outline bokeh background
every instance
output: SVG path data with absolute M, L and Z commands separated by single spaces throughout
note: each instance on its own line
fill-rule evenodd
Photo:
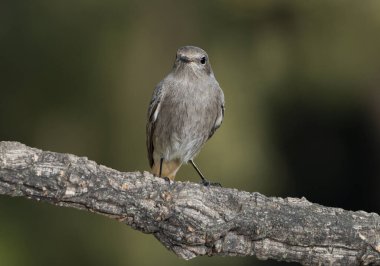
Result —
M 148 170 L 145 143 L 146 110 L 154 87 L 171 69 L 177 47 L 194 44 L 203 48 L 209 53 L 214 72 L 226 96 L 226 113 L 223 125 L 203 149 L 196 161 L 210 179 L 221 182 L 223 186 L 264 193 L 269 196 L 304 197 L 319 204 L 380 213 L 380 78 L 380 1 L 277 1 L 273 0 L 205 1 L 148 1 L 126 0 L 93 1 L 83 0 L 49 1 L 45 0 L 23 1 L 0 1 L 0 140 L 15 140 L 40 149 L 86 156 L 97 162 L 122 171 Z M 282 265 L 273 261 L 259 261 L 252 257 L 242 258 L 201 257 L 187 262 L 179 259 L 163 247 L 150 235 L 145 235 L 111 219 L 77 210 L 54 207 L 44 203 L 0 196 L 0 265 L 221 265 Z M 189 165 L 179 171 L 178 179 L 199 182 L 198 177 Z

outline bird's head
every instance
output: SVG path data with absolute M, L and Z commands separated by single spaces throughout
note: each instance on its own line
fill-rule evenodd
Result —
M 184 46 L 177 50 L 175 62 L 173 67 L 174 71 L 178 74 L 195 74 L 196 76 L 207 75 L 212 75 L 212 71 L 208 56 L 206 52 L 202 49 L 198 47 L 192 46 Z

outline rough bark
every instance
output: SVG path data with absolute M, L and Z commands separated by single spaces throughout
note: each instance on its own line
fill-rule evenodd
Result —
M 21 196 L 36 200 L 42 200 L 56 205 L 83 209 L 109 216 L 145 233 L 151 233 L 164 245 L 182 258 L 189 259 L 203 255 L 245 256 L 254 255 L 258 258 L 298 262 L 305 265 L 323 264 L 343 265 L 380 264 L 380 218 L 378 214 L 360 211 L 354 212 L 336 208 L 331 208 L 311 203 L 305 199 L 266 197 L 258 193 L 251 193 L 228 188 L 209 187 L 187 182 L 170 182 L 147 173 L 133 172 L 123 173 L 98 164 L 84 157 L 38 150 L 16 142 L 0 142 L 0 195 Z

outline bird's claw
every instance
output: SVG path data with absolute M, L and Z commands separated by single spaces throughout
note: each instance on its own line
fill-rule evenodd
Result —
M 169 187 L 172 187 L 173 183 L 174 185 L 174 180 L 172 180 L 168 177 L 166 175 L 165 177 L 161 177 L 167 182 L 168 182 Z
M 202 179 L 201 181 L 201 185 L 202 184 L 207 187 L 210 186 L 222 187 L 222 185 L 220 183 L 216 182 L 212 182 L 205 179 Z

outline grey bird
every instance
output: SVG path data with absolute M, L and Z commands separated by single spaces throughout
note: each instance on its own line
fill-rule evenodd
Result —
M 146 140 L 149 163 L 153 174 L 160 177 L 166 177 L 172 180 L 183 163 L 191 163 L 202 179 L 202 183 L 206 185 L 210 184 L 193 161 L 195 157 L 208 139 L 212 137 L 221 124 L 224 116 L 224 94 L 214 76 L 207 53 L 203 49 L 193 46 L 184 46 L 177 50 L 176 57 L 172 71 L 155 87 L 148 111 L 148 120 L 146 130 L 147 139 Z

